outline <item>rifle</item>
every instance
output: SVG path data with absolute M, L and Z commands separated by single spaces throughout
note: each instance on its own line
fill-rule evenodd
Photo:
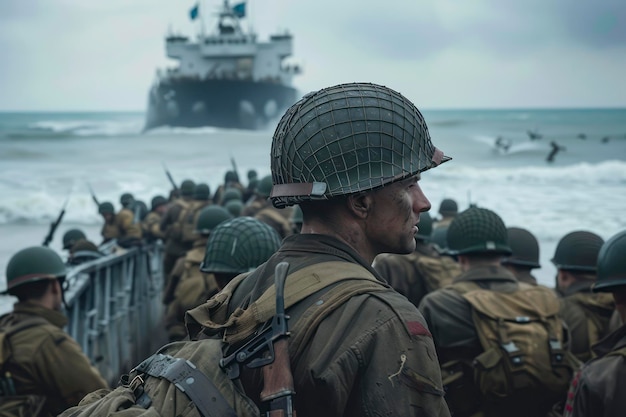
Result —
M 69 194 L 56 220 L 50 224 L 50 228 L 48 233 L 43 242 L 42 245 L 48 247 L 52 240 L 53 240 L 54 234 L 56 230 L 60 224 L 64 216 L 67 205 L 69 201 L 70 196 Z
M 175 191 L 177 191 L 179 190 L 171 174 L 167 168 L 164 162 L 162 164 L 166 175 L 172 186 Z
M 271 348 L 270 355 L 273 353 L 273 362 L 262 367 L 264 385 L 260 397 L 261 401 L 267 404 L 266 417 L 295 417 L 293 398 L 295 394 L 293 376 L 290 367 L 287 338 L 289 337 L 288 324 L 289 316 L 285 315 L 284 302 L 284 290 L 289 264 L 285 262 L 280 262 L 275 269 L 276 307 L 276 314 L 273 319 L 271 328 L 276 336 L 273 343 L 273 352 Z
M 92 199 L 98 208 L 100 205 L 100 204 L 95 194 L 93 189 L 90 184 L 91 183 L 87 183 L 87 185 L 89 189 Z
M 239 180 L 239 176 L 237 167 L 236 162 L 233 156 L 231 154 L 230 160 L 233 171 L 236 175 Z

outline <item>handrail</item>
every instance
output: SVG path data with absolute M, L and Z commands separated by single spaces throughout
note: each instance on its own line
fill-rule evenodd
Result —
M 163 285 L 162 262 L 163 245 L 158 243 L 135 247 L 72 267 L 66 277 L 67 287 L 65 294 L 67 307 L 65 311 L 69 320 L 66 330 L 81 346 L 87 356 L 111 386 L 117 385 L 118 378 L 151 354 L 166 341 L 162 320 L 163 314 L 163 306 L 161 296 Z

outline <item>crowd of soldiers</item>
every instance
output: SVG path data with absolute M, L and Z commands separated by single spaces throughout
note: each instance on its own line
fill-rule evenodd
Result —
M 531 272 L 540 266 L 538 240 L 528 229 L 507 226 L 496 212 L 475 205 L 461 211 L 453 198 L 442 200 L 436 217 L 429 214 L 432 205 L 420 188 L 420 173 L 451 160 L 433 145 L 419 109 L 399 93 L 377 84 L 355 83 L 330 87 L 303 97 L 280 120 L 272 141 L 271 175 L 260 179 L 251 170 L 245 187 L 234 170 L 227 172 L 224 183 L 211 195 L 208 185 L 185 180 L 166 197 L 153 197 L 150 212 L 144 213 L 131 194 L 121 195 L 121 210 L 115 214 L 111 202 L 98 204 L 104 221 L 101 246 L 89 242 L 80 230 L 67 231 L 63 241 L 73 263 L 99 256 L 110 241 L 124 248 L 158 240 L 163 241 L 165 323 L 171 343 L 130 371 L 115 390 L 107 387 L 73 340 L 63 333 L 62 290 L 65 265 L 53 251 L 39 246 L 19 251 L 7 264 L 8 293 L 19 297 L 14 312 L 2 318 L 0 325 L 12 356 L 3 348 L 2 393 L 43 396 L 44 415 L 85 416 L 195 415 L 262 415 L 337 416 L 619 416 L 626 405 L 620 394 L 626 380 L 626 230 L 606 241 L 591 231 L 575 230 L 561 238 L 551 259 L 558 270 L 554 289 L 539 284 Z M 26 320 L 35 316 L 48 320 L 42 325 Z

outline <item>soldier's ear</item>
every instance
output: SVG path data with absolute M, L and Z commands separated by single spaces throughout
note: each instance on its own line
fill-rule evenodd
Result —
M 372 198 L 371 193 L 356 193 L 348 196 L 346 203 L 350 212 L 357 216 L 358 218 L 363 219 L 367 218 L 372 206 Z

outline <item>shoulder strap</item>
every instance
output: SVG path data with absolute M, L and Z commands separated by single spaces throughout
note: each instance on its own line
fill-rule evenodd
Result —
M 49 324 L 47 320 L 41 317 L 37 316 L 31 316 L 17 323 L 11 324 L 1 329 L 0 330 L 0 368 L 4 365 L 11 355 L 10 348 L 5 351 L 5 341 L 8 341 L 12 335 L 28 328 L 40 325 Z
M 622 356 L 626 361 L 626 346 L 621 348 L 610 352 L 605 355 L 605 357 L 608 356 Z
M 237 276 L 222 292 L 209 301 L 208 309 L 212 309 L 200 324 L 208 328 L 216 330 L 225 330 L 223 340 L 230 344 L 234 344 L 247 338 L 259 325 L 268 321 L 275 313 L 275 300 L 276 294 L 274 285 L 270 286 L 265 292 L 246 309 L 238 308 L 223 322 L 214 320 L 214 318 L 224 317 L 228 307 L 228 300 L 236 287 L 245 277 Z M 344 281 L 368 281 L 370 290 L 390 288 L 386 284 L 376 279 L 373 274 L 363 267 L 357 264 L 341 261 L 333 261 L 310 265 L 289 275 L 286 283 L 284 296 L 286 309 L 312 294 L 330 285 Z

